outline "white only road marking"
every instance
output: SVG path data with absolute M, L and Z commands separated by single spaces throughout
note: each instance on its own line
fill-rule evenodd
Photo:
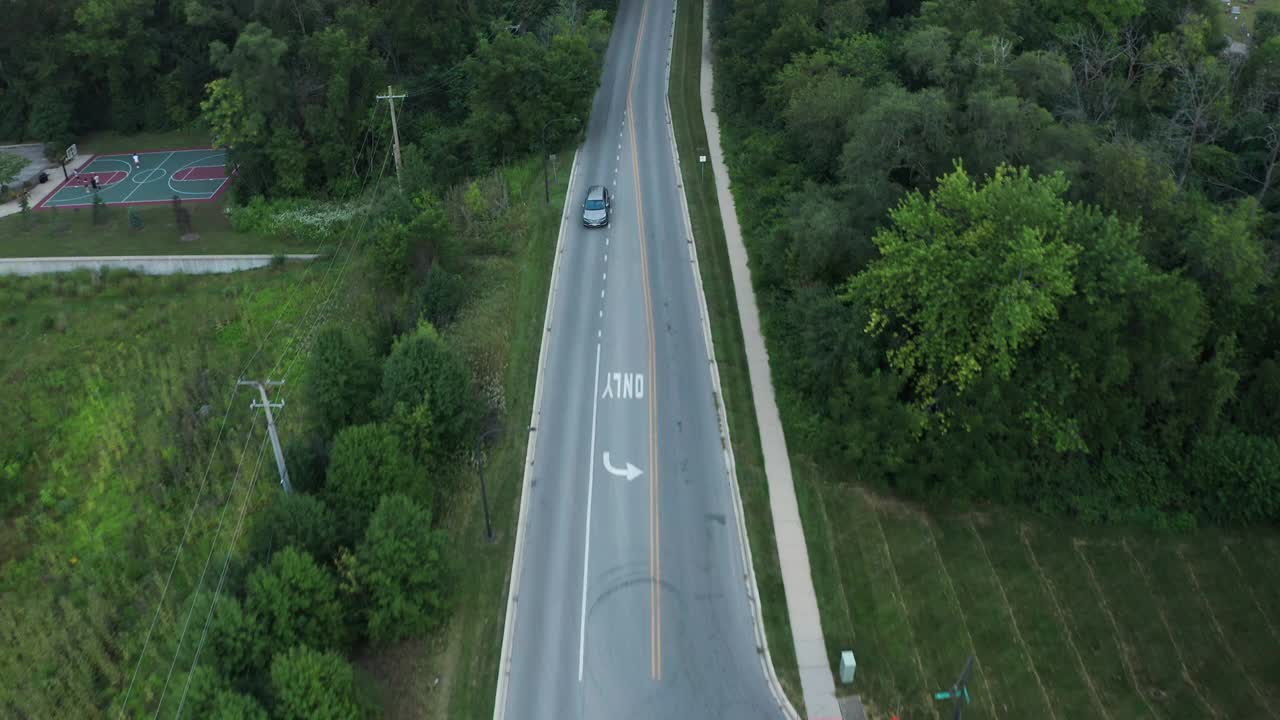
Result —
M 601 344 L 597 343 L 593 384 L 593 399 L 592 420 L 590 442 L 590 460 L 588 478 L 588 489 L 584 551 L 580 630 L 580 642 L 578 676 L 578 680 L 581 684 L 583 678 L 585 643 L 585 622 L 590 545 L 590 529 L 594 471 L 596 457 L 595 452 L 595 444 L 599 386 L 599 372 L 601 348 Z
M 605 291 L 603 288 L 601 291 L 601 298 L 604 299 L 605 295 Z
M 607 281 L 607 273 L 602 273 L 602 281 Z
M 607 263 L 608 259 L 608 255 L 606 252 L 604 255 L 604 262 Z

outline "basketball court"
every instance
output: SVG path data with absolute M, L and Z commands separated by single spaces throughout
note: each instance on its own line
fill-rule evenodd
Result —
M 86 161 L 79 157 L 74 145 L 68 150 L 67 177 L 36 209 L 92 206 L 95 192 L 91 183 L 96 176 L 98 184 L 97 194 L 106 204 L 126 206 L 170 203 L 175 195 L 185 201 L 208 201 L 217 199 L 225 190 L 230 180 L 226 171 L 226 151 L 209 148 L 196 148 L 140 152 L 138 166 L 134 164 L 132 154 L 95 155 Z

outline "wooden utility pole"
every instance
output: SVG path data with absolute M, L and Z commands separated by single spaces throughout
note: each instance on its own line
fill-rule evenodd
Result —
M 265 410 L 268 430 L 278 468 L 281 484 L 286 493 L 292 492 L 286 464 L 278 437 L 277 430 L 272 410 L 274 408 L 280 408 L 284 407 L 284 402 L 274 403 L 269 401 L 266 390 L 266 386 L 276 386 L 283 385 L 284 381 L 258 381 L 240 380 L 237 384 L 256 386 L 260 392 L 261 403 L 254 401 L 250 407 L 254 409 L 261 408 Z
M 390 108 L 390 113 L 393 135 L 393 150 L 398 182 L 400 182 L 401 168 L 401 158 L 400 145 L 394 102 L 395 99 L 402 99 L 406 97 L 406 94 L 392 95 L 392 88 L 389 84 L 387 94 L 377 96 L 377 100 L 388 100 Z

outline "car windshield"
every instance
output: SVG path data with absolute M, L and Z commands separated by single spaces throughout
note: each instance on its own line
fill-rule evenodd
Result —
M 605 208 L 604 200 L 597 199 L 587 200 L 585 207 L 589 210 L 601 210 Z

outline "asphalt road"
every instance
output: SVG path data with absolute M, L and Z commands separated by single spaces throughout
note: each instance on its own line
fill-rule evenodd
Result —
M 734 505 L 718 429 L 717 413 L 665 111 L 668 51 L 673 19 L 673 0 L 624 0 L 620 6 L 585 141 L 578 155 L 550 320 L 527 512 L 521 532 L 521 565 L 512 590 L 512 616 L 497 703 L 508 719 L 777 718 L 780 714 L 756 648 Z M 613 196 L 613 218 L 609 228 L 585 230 L 577 218 L 588 185 L 605 184 Z

